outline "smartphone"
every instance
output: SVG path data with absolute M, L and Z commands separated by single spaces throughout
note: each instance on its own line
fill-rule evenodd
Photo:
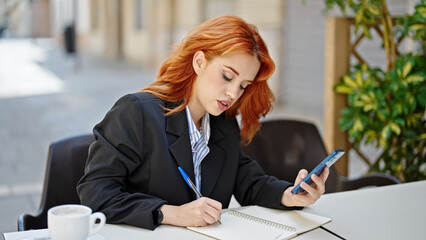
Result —
M 313 183 L 311 176 L 314 174 L 318 176 L 322 173 L 325 167 L 326 166 L 331 167 L 345 152 L 346 151 L 340 149 L 336 149 L 329 155 L 319 164 L 297 185 L 292 189 L 291 193 L 293 194 L 297 194 L 306 191 L 299 185 L 303 182 L 305 182 L 310 185 Z

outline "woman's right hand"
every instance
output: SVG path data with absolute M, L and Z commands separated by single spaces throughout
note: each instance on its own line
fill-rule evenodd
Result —
M 205 226 L 214 223 L 219 220 L 221 216 L 222 204 L 215 200 L 205 197 L 203 197 L 183 205 L 179 206 L 167 205 L 162 205 L 161 210 L 163 214 L 163 220 L 161 224 L 165 224 L 185 227 L 190 226 Z

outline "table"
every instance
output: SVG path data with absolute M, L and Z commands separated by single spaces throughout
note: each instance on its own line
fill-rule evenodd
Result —
M 98 233 L 106 240 L 119 240 L 123 239 L 130 240 L 153 239 L 174 239 L 197 240 L 212 240 L 212 238 L 193 232 L 184 228 L 164 225 L 160 226 L 154 231 L 139 228 L 127 225 L 106 224 Z M 6 240 L 50 240 L 48 229 L 42 229 L 38 230 L 34 230 L 19 232 L 4 233 L 3 237 Z M 293 239 L 302 240 L 316 239 L 319 240 L 338 240 L 339 238 L 335 237 L 329 233 L 321 229 L 316 229 L 314 230 L 299 236 Z
M 426 237 L 426 225 L 422 220 L 426 214 L 426 181 L 415 182 L 375 188 L 362 189 L 354 191 L 326 194 L 312 206 L 306 207 L 303 211 L 329 217 L 333 221 L 325 225 L 326 228 L 347 239 L 420 239 Z M 107 240 L 124 239 L 128 240 L 137 239 L 212 239 L 183 228 L 163 225 L 152 231 L 131 226 L 107 224 L 99 233 Z M 33 239 L 48 236 L 48 229 L 19 232 L 3 233 L 4 240 L 16 240 Z M 294 238 L 300 240 L 309 239 L 339 239 L 321 229 L 316 229 Z
M 123 239 L 130 240 L 153 239 L 167 239 L 204 240 L 212 240 L 212 238 L 193 232 L 184 228 L 169 226 L 160 226 L 154 231 L 139 228 L 127 225 L 106 224 L 100 232 L 97 232 L 106 240 L 119 240 Z M 38 230 L 34 230 L 19 232 L 4 233 L 3 237 L 6 240 L 50 240 L 48 229 L 42 229 Z M 329 233 L 321 229 L 316 229 L 314 230 L 299 236 L 294 239 L 301 240 L 307 240 L 311 239 L 324 240 L 338 240 L 339 238 L 335 237 Z
M 326 228 L 348 239 L 426 239 L 426 221 L 424 220 L 426 216 L 426 181 L 413 182 L 382 187 L 372 188 L 323 195 L 314 205 L 305 208 L 304 211 L 329 217 L 333 220 L 330 224 L 325 225 Z

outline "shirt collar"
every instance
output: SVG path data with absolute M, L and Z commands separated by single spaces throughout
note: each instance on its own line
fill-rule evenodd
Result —
M 185 108 L 186 112 L 190 138 L 191 142 L 191 146 L 193 147 L 198 140 L 202 137 L 205 143 L 207 144 L 209 140 L 211 134 L 210 127 L 210 121 L 209 114 L 207 113 L 202 117 L 201 122 L 201 131 L 198 131 L 198 130 L 194 122 L 190 113 L 189 108 L 187 105 Z

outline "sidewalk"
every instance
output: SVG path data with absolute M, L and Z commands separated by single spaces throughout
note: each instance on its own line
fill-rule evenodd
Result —
M 100 59 L 92 56 L 81 56 L 79 60 L 81 67 L 76 71 L 75 59 L 56 46 L 52 40 L 0 39 L 0 218 L 0 233 L 16 231 L 16 221 L 19 215 L 24 212 L 35 213 L 39 206 L 48 148 L 51 142 L 65 137 L 90 132 L 95 124 L 99 122 L 119 97 L 127 93 L 136 91 L 152 82 L 155 76 L 155 71 L 115 60 Z

